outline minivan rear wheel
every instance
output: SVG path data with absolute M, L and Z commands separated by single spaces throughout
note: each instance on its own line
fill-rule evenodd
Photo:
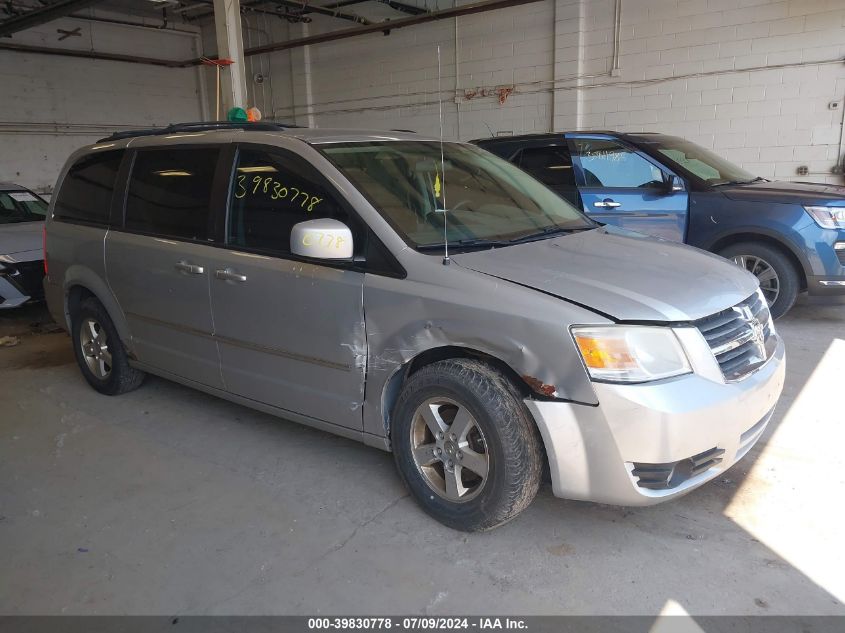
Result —
M 391 438 L 395 461 L 401 477 L 413 496 L 426 512 L 445 525 L 461 531 L 477 531 L 491 529 L 512 519 L 529 505 L 539 489 L 543 460 L 539 434 L 519 393 L 507 377 L 491 366 L 479 361 L 463 358 L 440 361 L 424 367 L 410 376 L 403 387 L 392 417 Z
M 762 291 L 767 300 L 772 317 L 776 319 L 784 315 L 796 302 L 800 289 L 800 278 L 799 273 L 790 258 L 778 248 L 759 242 L 744 242 L 731 245 L 718 253 L 757 276 Z
M 105 309 L 97 299 L 90 297 L 82 301 L 78 308 L 71 315 L 71 332 L 76 360 L 84 377 L 93 388 L 106 395 L 117 395 L 136 389 L 144 381 L 145 373 L 129 366 L 127 354 L 114 325 Z

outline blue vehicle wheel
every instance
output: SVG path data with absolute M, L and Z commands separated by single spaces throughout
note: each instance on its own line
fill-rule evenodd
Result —
M 800 281 L 799 274 L 794 265 L 787 255 L 777 248 L 761 242 L 744 242 L 731 245 L 722 250 L 719 254 L 752 273 L 757 277 L 762 291 L 767 300 L 772 317 L 776 319 L 784 315 L 794 305 L 800 290 Z

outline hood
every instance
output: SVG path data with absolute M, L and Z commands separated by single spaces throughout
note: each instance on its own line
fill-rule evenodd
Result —
M 42 251 L 43 246 L 42 239 L 43 222 L 24 222 L 22 223 L 0 224 L 0 256 L 26 252 L 31 251 Z
M 536 289 L 573 302 L 623 321 L 690 321 L 712 314 L 738 303 L 756 291 L 758 284 L 754 276 L 721 258 L 692 247 L 625 232 L 610 226 L 571 235 L 501 248 L 453 255 L 452 260 L 462 267 Z
M 806 205 L 826 205 L 833 201 L 840 201 L 845 205 L 845 186 L 821 183 L 788 182 L 782 181 L 765 182 L 762 181 L 743 185 L 727 185 L 714 188 L 732 200 L 774 203 L 790 203 Z

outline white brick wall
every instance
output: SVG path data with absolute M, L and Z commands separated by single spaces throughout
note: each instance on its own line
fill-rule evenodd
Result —
M 110 133 L 116 128 L 163 125 L 170 122 L 202 119 L 196 69 L 173 69 L 144 65 L 0 51 L 0 181 L 17 182 L 40 192 L 51 192 L 60 169 L 71 152 Z M 12 41 L 23 44 L 95 50 L 169 59 L 186 59 L 196 55 L 194 35 L 67 19 L 62 19 L 16 34 Z M 74 29 L 80 27 L 82 35 L 58 42 L 56 29 Z
M 744 68 L 845 58 L 845 3 L 834 0 L 623 0 L 619 77 L 604 77 L 592 83 L 630 82 L 627 87 L 594 88 L 584 92 L 580 111 L 556 110 L 555 130 L 585 125 L 629 131 L 662 131 L 684 136 L 710 148 L 762 176 L 789 179 L 842 181 L 830 171 L 839 159 L 842 128 L 842 110 L 829 110 L 828 103 L 845 98 L 845 63 L 745 72 L 734 72 Z M 566 4 L 577 6 L 586 27 L 584 42 L 612 36 L 612 0 L 578 0 Z M 799 177 L 795 171 L 800 164 L 809 167 L 812 175 Z M 645 85 L 637 81 L 658 78 L 667 81 Z M 731 71 L 699 78 L 689 74 Z M 658 99 L 648 96 L 648 90 L 656 87 Z
M 273 111 L 278 119 L 308 123 L 309 112 L 315 125 L 413 129 L 428 134 L 438 133 L 436 46 L 441 45 L 445 136 L 464 140 L 501 132 L 525 133 L 567 129 L 608 128 L 624 131 L 661 131 L 686 136 L 765 177 L 842 181 L 830 171 L 839 160 L 843 110 L 828 110 L 828 103 L 845 99 L 845 63 L 741 72 L 744 68 L 773 66 L 845 58 L 845 3 L 841 0 L 623 0 L 619 76 L 610 76 L 613 45 L 614 0 L 548 0 L 510 9 L 458 18 L 457 79 L 454 19 L 395 31 L 387 37 L 377 34 L 310 47 L 310 65 L 306 68 L 302 50 L 272 55 Z M 501 106 L 495 97 L 461 98 L 467 90 L 515 84 L 516 90 Z M 368 18 L 396 17 L 387 7 L 367 4 L 355 9 Z M 344 27 L 340 21 L 316 16 L 309 28 L 311 33 Z M 274 40 L 302 36 L 302 27 L 295 25 L 273 33 Z M 796 167 L 806 164 L 813 173 L 808 177 L 796 176 Z M 584 74 L 601 77 L 571 79 Z M 439 0 L 441 9 L 453 3 Z
M 841 156 L 842 110 L 828 110 L 828 102 L 845 100 L 845 64 L 819 65 L 811 62 L 845 58 L 845 2 L 841 0 L 623 0 L 618 73 L 610 74 L 613 48 L 614 0 L 544 0 L 533 4 L 393 31 L 388 37 L 376 34 L 246 59 L 250 101 L 275 119 L 315 125 L 413 129 L 426 134 L 439 133 L 436 46 L 441 45 L 444 136 L 463 140 L 510 132 L 515 134 L 569 129 L 608 128 L 626 131 L 654 130 L 681 135 L 709 147 L 762 176 L 842 181 L 830 172 Z M 201 72 L 213 107 L 213 70 L 178 70 L 126 64 L 26 55 L 0 51 L 0 144 L 0 179 L 17 180 L 41 190 L 49 189 L 67 152 L 108 132 L 108 126 L 154 125 L 202 117 L 197 98 Z M 82 27 L 83 37 L 64 41 L 61 45 L 175 59 L 197 55 L 193 36 L 68 20 L 61 20 L 15 35 L 17 42 L 56 46 L 56 28 Z M 313 15 L 308 26 L 250 14 L 244 20 L 247 47 L 350 26 L 341 20 Z M 355 11 L 373 20 L 399 16 L 381 3 L 356 4 Z M 453 6 L 452 0 L 415 0 L 428 8 Z M 502 85 L 516 88 L 501 105 L 494 93 Z M 804 66 L 743 72 L 745 68 L 806 63 Z M 203 31 L 205 49 L 215 51 L 213 29 Z M 813 174 L 799 178 L 795 169 L 804 164 Z M 260 86 L 251 80 L 258 71 L 267 78 Z M 41 124 L 36 134 L 19 130 Z

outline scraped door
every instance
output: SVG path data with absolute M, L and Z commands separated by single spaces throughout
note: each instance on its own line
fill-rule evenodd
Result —
M 239 148 L 229 200 L 226 248 L 219 250 L 211 271 L 211 302 L 223 376 L 227 390 L 247 398 L 347 428 L 361 429 L 366 353 L 363 306 L 363 274 L 345 266 L 298 259 L 289 253 L 291 227 L 299 221 L 324 217 L 349 220 L 326 183 L 307 162 L 293 154 L 280 150 Z

